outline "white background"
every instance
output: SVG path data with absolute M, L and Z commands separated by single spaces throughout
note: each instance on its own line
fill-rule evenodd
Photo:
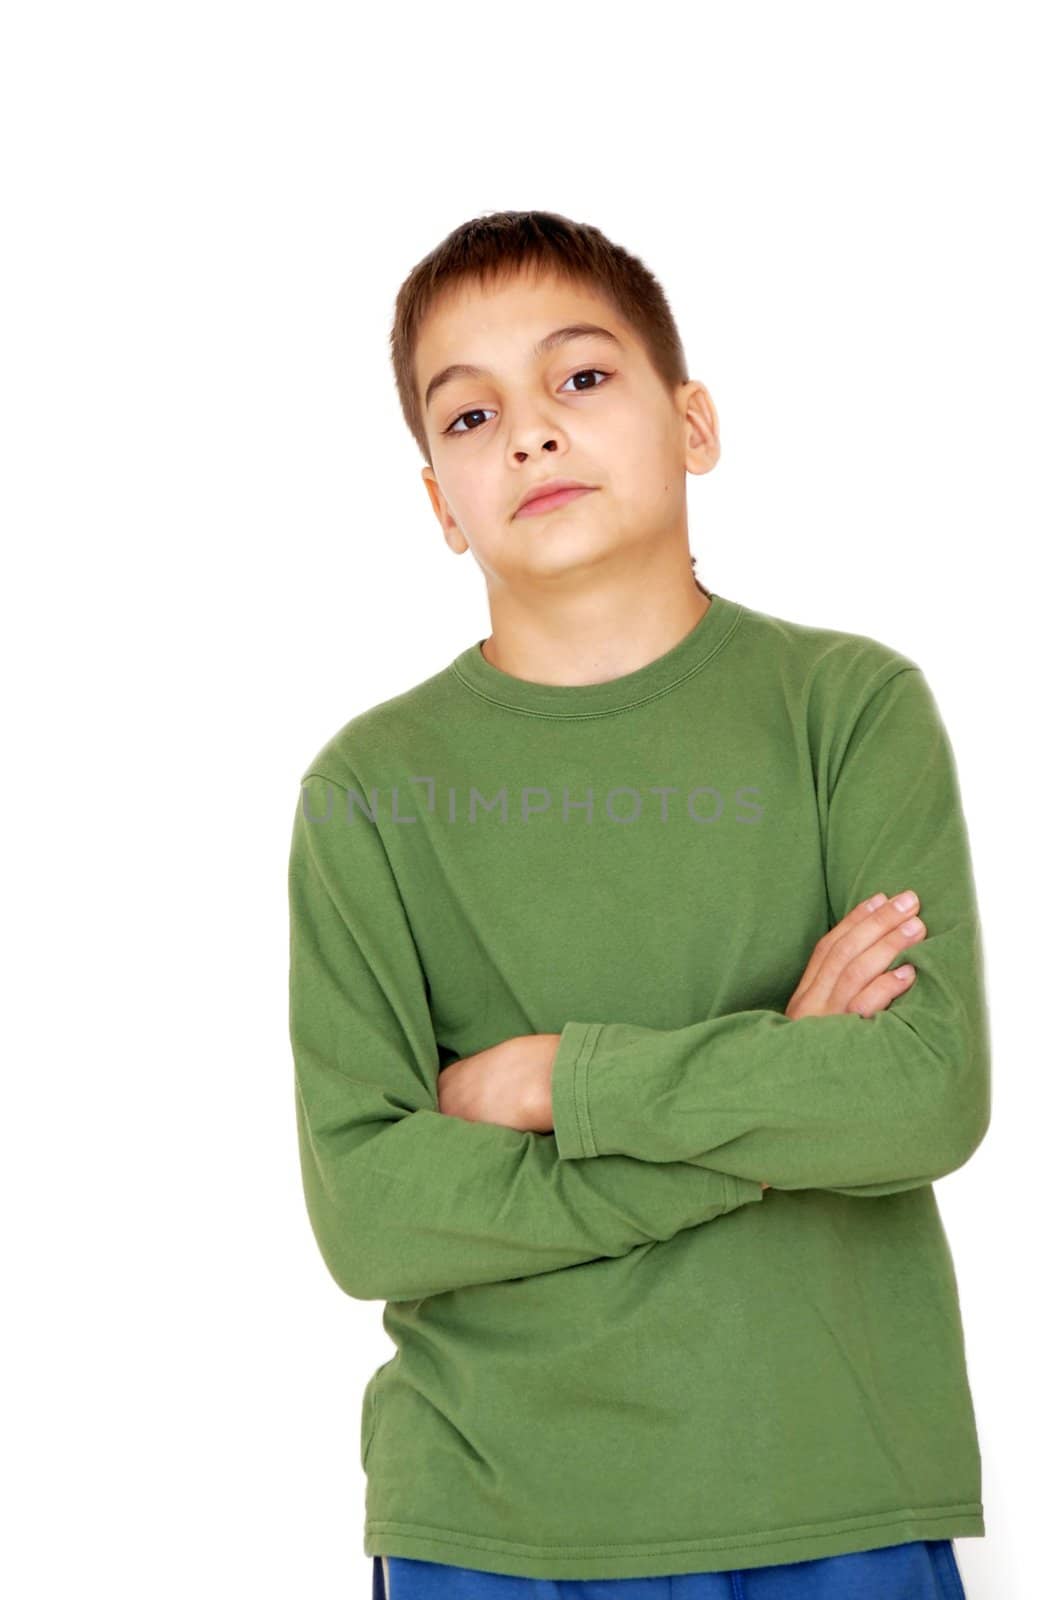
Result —
M 717 406 L 724 456 L 715 472 L 689 480 L 692 548 L 706 586 L 769 613 L 882 638 L 925 668 L 958 756 L 985 930 L 993 1036 L 993 1123 L 981 1150 L 937 1189 L 957 1268 L 983 1459 L 987 1537 L 955 1544 L 970 1600 L 1035 1600 L 1052 1580 L 1053 1326 L 1044 1313 L 1052 1248 L 1054 827 L 1052 803 L 1054 454 L 1053 52 L 1044 47 L 1043 6 L 939 4 L 405 6 L 388 11 L 319 4 L 36 4 L 7 9 L 0 46 L 4 592 L 8 990 L 3 1175 L 6 1275 L 4 1590 L 13 1596 L 366 1597 L 358 1427 L 363 1383 L 391 1351 L 376 1304 L 343 1297 L 318 1256 L 300 1195 L 287 1019 L 286 855 L 303 764 L 353 714 L 422 680 L 490 631 L 483 580 L 470 555 L 454 559 L 433 516 L 387 363 L 391 308 L 402 277 L 455 226 L 481 211 L 541 207 L 592 223 L 645 260 L 667 290 L 690 361 Z

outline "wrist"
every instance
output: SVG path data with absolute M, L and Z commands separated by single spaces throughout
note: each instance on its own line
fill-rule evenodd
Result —
M 530 1109 L 533 1130 L 544 1132 L 553 1132 L 552 1078 L 554 1062 L 561 1036 L 559 1032 L 537 1035 L 536 1045 L 538 1053 L 531 1076 L 532 1087 L 531 1096 L 533 1103 Z

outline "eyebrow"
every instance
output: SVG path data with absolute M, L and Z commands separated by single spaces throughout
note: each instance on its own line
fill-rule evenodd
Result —
M 537 359 L 555 348 L 573 340 L 592 337 L 610 340 L 619 348 L 624 349 L 622 342 L 609 330 L 601 326 L 589 323 L 576 323 L 555 330 L 541 338 L 533 348 L 532 355 Z M 460 377 L 484 378 L 492 375 L 487 368 L 464 363 L 458 363 L 447 366 L 432 377 L 425 391 L 424 408 L 428 409 L 431 400 L 441 387 Z

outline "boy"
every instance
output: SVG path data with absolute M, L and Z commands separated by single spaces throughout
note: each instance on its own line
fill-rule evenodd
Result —
M 397 1350 L 366 1385 L 360 1456 L 367 1481 L 365 1551 L 389 1600 L 473 1596 L 713 1600 L 962 1596 L 951 1539 L 984 1534 L 979 1455 L 953 1267 L 932 1184 L 970 1158 L 990 1124 L 990 1061 L 981 933 L 953 753 L 921 668 L 879 640 L 774 618 L 698 584 L 689 553 L 685 474 L 710 471 L 720 451 L 709 392 L 691 379 L 664 293 L 643 264 L 589 226 L 536 211 L 490 215 L 464 224 L 413 270 L 398 296 L 391 348 L 403 413 L 427 463 L 422 475 L 447 544 L 484 572 L 493 631 L 425 682 L 352 718 L 305 768 L 290 853 L 291 1021 L 299 1144 L 308 1214 L 329 1271 L 350 1296 L 387 1301 L 382 1321 Z

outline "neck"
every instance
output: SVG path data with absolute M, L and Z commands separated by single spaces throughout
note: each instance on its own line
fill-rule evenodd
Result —
M 480 648 L 487 662 L 514 677 L 544 684 L 579 686 L 605 682 L 627 675 L 661 656 L 681 641 L 708 611 L 712 599 L 700 589 L 691 572 L 632 591 L 626 588 L 610 591 L 600 584 L 574 596 L 551 597 L 542 605 L 537 595 L 528 600 L 507 590 L 490 596 L 492 632 Z

